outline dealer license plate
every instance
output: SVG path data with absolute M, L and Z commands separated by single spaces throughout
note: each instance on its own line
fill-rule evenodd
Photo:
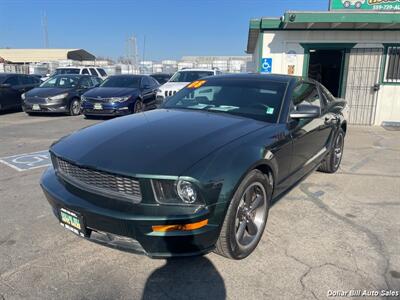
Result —
M 94 109 L 98 110 L 102 110 L 102 104 L 98 103 L 97 103 L 95 104 L 94 105 Z
M 77 213 L 68 210 L 64 208 L 60 208 L 60 215 L 61 225 L 65 228 L 80 236 L 84 237 L 85 236 L 84 231 L 85 231 L 83 223 L 83 219 L 81 215 Z
M 33 104 L 32 109 L 33 110 L 40 110 L 40 108 L 39 104 Z

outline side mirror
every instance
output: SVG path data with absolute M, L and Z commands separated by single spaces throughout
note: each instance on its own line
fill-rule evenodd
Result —
M 7 83 L 2 83 L 4 84 L 0 84 L 0 88 L 10 88 L 11 86 L 11 84 Z
M 315 118 L 320 116 L 321 112 L 321 108 L 318 106 L 306 104 L 299 104 L 301 105 L 297 105 L 296 109 L 290 113 L 290 117 L 293 119 L 310 118 Z

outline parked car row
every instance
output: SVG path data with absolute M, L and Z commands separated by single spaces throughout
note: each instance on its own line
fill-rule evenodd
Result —
M 118 116 L 135 113 L 155 108 L 171 96 L 191 82 L 207 76 L 217 75 L 220 71 L 203 69 L 187 69 L 176 72 L 173 76 L 169 74 L 137 75 L 121 75 L 107 76 L 103 69 L 91 67 L 67 67 L 58 69 L 42 83 L 36 75 L 2 74 L 0 78 L 0 109 L 15 109 L 22 108 L 29 115 L 37 113 L 65 113 L 72 116 L 82 113 L 87 117 L 94 116 Z M 164 83 L 160 87 L 160 81 Z

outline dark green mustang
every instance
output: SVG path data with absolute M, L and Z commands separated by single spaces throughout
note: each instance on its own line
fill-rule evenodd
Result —
M 240 74 L 209 77 L 193 82 L 170 98 L 159 109 L 104 122 L 81 130 L 59 140 L 50 149 L 53 165 L 42 176 L 41 185 L 54 213 L 65 228 L 89 240 L 126 251 L 142 252 L 152 257 L 162 257 L 196 255 L 213 251 L 229 258 L 243 259 L 253 251 L 262 237 L 271 204 L 316 168 L 331 174 L 338 169 L 341 161 L 346 130 L 346 101 L 335 98 L 319 83 L 303 78 L 279 75 Z

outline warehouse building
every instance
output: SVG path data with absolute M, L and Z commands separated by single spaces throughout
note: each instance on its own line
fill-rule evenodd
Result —
M 348 101 L 350 111 L 349 122 L 353 124 L 366 125 L 380 125 L 386 122 L 400 122 L 400 12 L 372 11 L 384 8 L 370 5 L 371 0 L 358 2 L 335 0 L 334 5 L 343 5 L 340 10 L 323 12 L 288 11 L 281 18 L 270 18 L 252 19 L 250 22 L 247 49 L 247 53 L 252 54 L 252 59 L 257 71 L 264 73 L 277 73 L 311 77 L 319 81 L 327 87 L 335 96 L 344 98 Z
M 14 49 L 0 49 L 0 72 L 32 73 L 44 75 L 54 70 L 55 68 L 64 66 L 77 65 L 89 62 L 94 63 L 96 58 L 94 55 L 83 49 Z

